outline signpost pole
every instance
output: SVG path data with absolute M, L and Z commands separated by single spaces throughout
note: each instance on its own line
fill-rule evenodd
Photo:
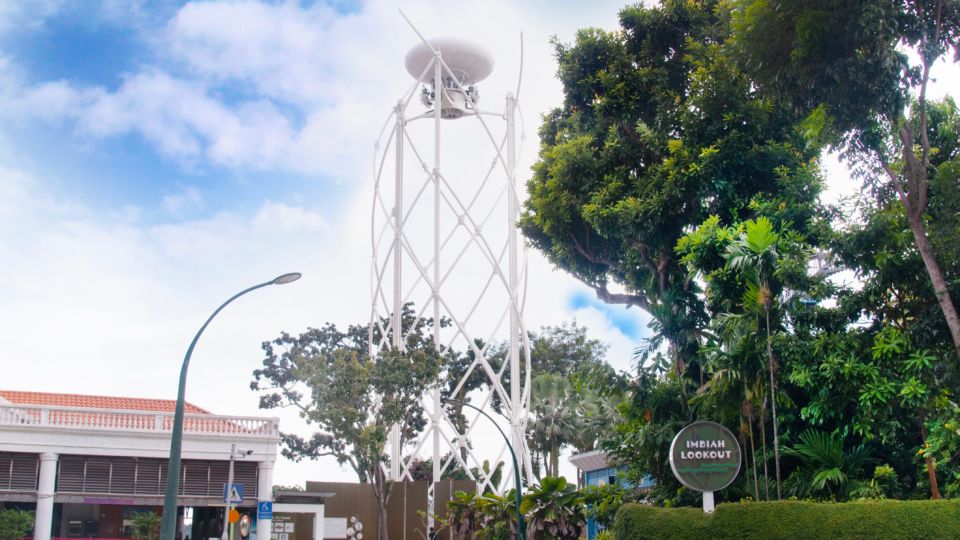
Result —
M 714 498 L 714 492 L 710 491 L 702 491 L 703 501 L 703 511 L 706 513 L 710 513 L 714 512 L 715 507 Z
M 236 451 L 236 444 L 232 442 L 231 446 L 229 463 L 226 501 L 226 505 L 224 515 L 224 525 L 222 539 L 225 540 L 232 538 L 232 531 L 233 527 L 230 521 L 230 512 L 232 505 L 231 501 L 233 488 L 234 476 L 234 462 Z

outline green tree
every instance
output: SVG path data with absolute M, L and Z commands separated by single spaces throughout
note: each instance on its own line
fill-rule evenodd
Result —
M 768 405 L 772 418 L 777 496 L 780 497 L 779 419 L 776 404 L 787 397 L 779 390 L 776 374 L 779 368 L 773 345 L 775 336 L 783 330 L 784 297 L 805 296 L 817 280 L 807 275 L 806 258 L 807 245 L 803 237 L 790 228 L 790 214 L 772 212 L 783 225 L 781 231 L 776 231 L 772 220 L 764 216 L 724 228 L 717 216 L 713 216 L 678 242 L 677 252 L 692 274 L 702 279 L 708 310 L 712 316 L 711 345 L 701 350 L 709 377 L 692 401 L 700 412 L 729 423 L 738 422 L 742 433 L 746 433 L 754 460 L 753 473 L 757 474 L 757 463 L 753 441 L 754 420 L 760 425 L 764 473 L 764 492 L 769 499 L 765 423 Z M 817 215 L 816 207 L 811 201 L 797 202 L 812 208 L 810 215 Z M 763 392 L 763 370 L 767 372 L 769 387 Z M 808 223 L 806 229 L 815 233 L 820 227 Z M 763 205 L 764 211 L 774 210 L 775 206 Z M 754 482 L 755 498 L 759 496 L 755 477 Z
M 161 516 L 155 512 L 138 512 L 133 514 L 132 518 L 133 524 L 133 538 L 136 540 L 155 540 L 159 538 L 161 523 Z
M 775 275 L 779 269 L 781 256 L 778 250 L 780 238 L 769 219 L 761 217 L 754 221 L 746 221 L 744 231 L 727 249 L 727 263 L 733 269 L 741 272 L 747 276 L 748 286 L 743 298 L 743 305 L 749 311 L 758 307 L 763 314 L 766 343 L 767 368 L 769 372 L 770 382 L 769 392 L 771 409 L 777 497 L 781 500 L 781 485 L 778 424 L 776 405 L 777 388 L 773 353 L 771 339 L 771 312 L 776 301 Z
M 547 114 L 540 131 L 542 143 L 520 224 L 529 241 L 555 264 L 595 290 L 597 297 L 607 302 L 639 307 L 652 315 L 657 329 L 669 345 L 668 353 L 675 368 L 699 378 L 697 355 L 706 321 L 702 300 L 673 250 L 678 239 L 713 213 L 735 221 L 753 216 L 752 203 L 776 198 L 785 191 L 784 179 L 800 175 L 814 155 L 795 128 L 798 118 L 791 110 L 759 96 L 750 81 L 728 57 L 722 44 L 728 38 L 729 14 L 721 1 L 666 0 L 656 7 L 629 6 L 620 12 L 620 31 L 580 30 L 573 45 L 555 43 L 565 98 L 563 106 Z M 621 285 L 625 292 L 610 291 L 612 282 Z
M 566 376 L 585 372 L 606 366 L 605 357 L 608 345 L 600 341 L 589 337 L 586 328 L 573 321 L 556 326 L 545 326 L 536 331 L 528 332 L 528 341 L 530 345 L 530 358 L 532 375 L 553 374 Z M 498 343 L 491 346 L 489 356 L 492 365 L 496 368 L 502 365 L 507 353 L 507 343 Z M 509 388 L 510 374 L 504 373 L 502 379 L 505 388 Z M 499 411 L 500 404 L 498 396 L 494 395 L 493 401 L 494 409 Z M 521 366 L 521 376 L 525 376 L 525 366 Z
M 308 440 L 287 432 L 283 434 L 283 455 L 294 460 L 331 456 L 352 467 L 361 482 L 371 482 L 378 501 L 380 539 L 386 539 L 386 509 L 392 486 L 382 468 L 386 458 L 384 450 L 389 430 L 395 424 L 400 426 L 401 446 L 422 430 L 426 422 L 420 400 L 426 390 L 439 383 L 441 358 L 423 331 L 433 322 L 426 319 L 415 332 L 403 332 L 408 336 L 404 351 L 385 349 L 372 356 L 367 353 L 367 327 L 353 326 L 343 333 L 330 323 L 319 329 L 309 329 L 298 337 L 283 334 L 273 341 L 264 343 L 264 367 L 254 371 L 252 389 L 267 392 L 260 397 L 261 408 L 289 406 L 299 409 L 302 417 L 320 429 Z M 412 312 L 404 311 L 404 326 L 407 330 L 413 319 Z
M 584 371 L 593 367 L 605 365 L 605 356 L 609 345 L 589 337 L 586 328 L 573 321 L 556 326 L 541 327 L 539 331 L 530 333 L 531 353 L 531 366 L 534 375 L 545 373 L 563 374 L 567 375 Z
M 926 96 L 931 66 L 953 48 L 956 55 L 960 35 L 960 6 L 953 0 L 856 0 L 845 2 L 825 2 L 821 0 L 739 0 L 735 12 L 733 41 L 741 65 L 764 93 L 786 101 L 807 116 L 806 131 L 812 143 L 840 147 L 849 162 L 856 166 L 876 193 L 892 192 L 899 201 L 927 274 L 935 298 L 951 336 L 956 356 L 960 359 L 960 320 L 945 275 L 931 238 L 927 212 L 931 205 L 931 177 L 939 171 L 934 165 L 940 150 L 934 147 L 931 110 Z M 917 62 L 900 50 L 909 46 Z
M 35 516 L 34 512 L 25 511 L 15 508 L 8 509 L 0 509 L 0 540 L 22 540 L 34 526 Z
M 532 418 L 528 427 L 528 437 L 531 451 L 544 458 L 545 476 L 558 476 L 560 451 L 571 441 L 577 428 L 577 417 L 579 406 L 579 395 L 574 393 L 573 387 L 565 376 L 547 373 L 535 376 L 531 382 L 531 392 L 530 413 Z M 534 472 L 539 472 L 538 467 Z

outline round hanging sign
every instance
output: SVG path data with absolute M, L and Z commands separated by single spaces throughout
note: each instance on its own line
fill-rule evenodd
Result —
M 670 450 L 670 465 L 675 476 L 684 485 L 692 489 L 703 492 L 712 492 L 725 488 L 737 477 L 741 464 L 741 453 L 738 441 L 728 429 L 718 423 L 707 421 L 698 421 L 682 429 L 673 440 Z

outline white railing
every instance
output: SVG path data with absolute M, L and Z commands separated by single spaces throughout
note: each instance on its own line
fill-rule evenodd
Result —
M 76 429 L 105 431 L 146 432 L 171 432 L 174 413 L 106 409 L 0 404 L 0 426 Z M 184 434 L 223 435 L 274 438 L 279 436 L 279 420 L 274 418 L 214 415 L 210 414 L 185 414 L 183 428 Z

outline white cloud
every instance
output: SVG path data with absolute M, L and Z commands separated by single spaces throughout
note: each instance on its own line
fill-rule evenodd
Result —
M 0 72 L 8 96 L 2 114 L 14 118 L 35 117 L 54 122 L 73 122 L 77 132 L 96 138 L 138 134 L 169 156 L 188 164 L 201 160 L 232 169 L 271 170 L 324 175 L 342 181 L 367 174 L 366 159 L 377 130 L 395 102 L 413 82 L 402 67 L 405 50 L 419 41 L 389 2 L 371 2 L 358 14 L 339 15 L 321 2 L 306 7 L 294 2 L 275 4 L 248 1 L 188 3 L 179 10 L 162 31 L 148 36 L 162 60 L 124 75 L 119 87 L 84 86 L 67 80 L 28 84 L 13 75 L 15 65 Z M 547 39 L 554 33 L 569 35 L 574 27 L 591 22 L 581 17 L 562 22 L 532 18 L 511 2 L 501 1 L 479 6 L 465 3 L 441 4 L 417 1 L 400 4 L 426 35 L 464 35 L 487 44 L 497 59 L 499 78 L 484 87 L 485 102 L 493 104 L 515 84 L 518 61 L 518 35 L 527 23 L 527 57 L 546 58 L 551 54 Z M 543 85 L 552 80 L 554 67 L 548 61 L 527 62 L 524 98 L 529 99 L 528 118 L 558 102 L 556 84 Z M 597 21 L 613 23 L 617 7 L 596 7 Z M 117 12 L 116 4 L 107 2 L 100 9 L 106 15 Z M 133 5 L 132 14 L 140 13 L 143 6 Z
M 292 3 L 272 5 L 248 2 L 212 2 L 187 4 L 177 14 L 168 27 L 168 44 L 174 57 L 185 62 L 193 72 L 201 77 L 230 82 L 241 81 L 260 94 L 300 106 L 331 102 L 330 88 L 337 86 L 337 78 L 334 74 L 337 62 L 337 49 L 331 38 L 331 26 L 339 24 L 339 17 L 320 1 L 311 7 L 301 7 Z
M 0 0 L 0 34 L 8 31 L 13 28 L 37 26 L 42 25 L 45 19 L 58 12 L 66 4 L 65 0 L 34 0 L 27 2 L 20 0 Z
M 201 209 L 205 206 L 205 202 L 199 190 L 196 186 L 188 186 L 175 193 L 164 196 L 161 203 L 161 207 L 167 212 L 175 216 L 181 216 L 189 212 Z

